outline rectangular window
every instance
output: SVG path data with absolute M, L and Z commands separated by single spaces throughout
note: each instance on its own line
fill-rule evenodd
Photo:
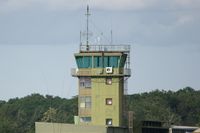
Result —
M 83 96 L 79 97 L 80 104 L 80 108 L 85 108 L 85 97 L 81 97 Z
M 107 77 L 106 79 L 106 83 L 107 85 L 111 85 L 112 83 L 112 78 L 111 77 Z
M 112 105 L 112 98 L 106 98 L 106 105 Z
M 91 77 L 80 77 L 79 80 L 79 84 L 80 88 L 91 88 Z
M 107 119 L 106 120 L 106 125 L 111 126 L 112 126 L 112 120 L 113 119 L 109 118 Z
M 79 98 L 80 104 L 80 108 L 91 108 L 91 96 L 80 96 Z
M 85 108 L 91 108 L 91 96 L 86 96 L 85 99 Z
M 86 122 L 84 123 L 91 122 L 91 117 L 80 117 L 80 122 Z

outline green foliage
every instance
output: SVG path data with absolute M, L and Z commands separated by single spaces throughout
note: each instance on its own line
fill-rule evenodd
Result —
M 43 115 L 42 119 L 41 120 L 41 121 L 48 122 L 56 122 L 57 110 L 55 108 L 51 108 L 51 106 Z
M 0 101 L 0 133 L 34 133 L 34 123 L 37 121 L 55 122 L 68 123 L 73 123 L 73 119 L 74 115 L 77 115 L 78 108 L 77 106 L 78 102 L 78 98 L 74 97 L 70 99 L 66 99 L 58 97 L 54 97 L 49 95 L 43 96 L 39 94 L 33 94 L 23 98 L 19 98 L 11 99 L 8 101 Z M 127 98 L 128 110 L 134 111 L 134 128 L 136 133 L 140 125 L 141 120 L 155 120 L 168 122 L 168 124 L 172 123 L 176 124 L 187 125 L 200 125 L 200 91 L 197 91 L 189 87 L 186 87 L 176 92 L 168 91 L 161 91 L 157 90 L 147 93 L 128 95 Z
M 77 97 L 67 100 L 69 99 L 64 99 L 57 97 L 53 97 L 48 95 L 44 97 L 44 96 L 37 94 L 33 94 L 20 99 L 19 98 L 11 99 L 8 102 L 0 101 L 0 133 L 34 133 L 34 125 L 36 121 L 43 121 L 62 122 L 73 123 L 73 116 L 78 114 L 77 113 Z M 44 119 L 48 114 L 50 109 L 55 109 L 54 113 L 53 118 L 52 120 Z
M 135 94 L 127 96 L 127 101 L 129 109 L 129 110 L 134 111 L 134 119 L 135 125 L 139 124 L 142 120 L 149 120 L 162 121 L 168 123 L 168 125 L 172 124 L 180 125 L 197 126 L 200 122 L 200 113 L 199 115 L 200 109 L 200 91 L 196 91 L 190 87 L 186 87 L 176 92 L 168 91 L 162 91 L 156 90 L 149 93 Z

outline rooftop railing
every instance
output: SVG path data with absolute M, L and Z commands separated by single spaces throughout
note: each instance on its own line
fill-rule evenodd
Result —
M 130 45 L 80 45 L 80 51 L 82 52 L 97 51 L 114 51 L 112 52 L 119 51 L 126 52 L 130 52 Z

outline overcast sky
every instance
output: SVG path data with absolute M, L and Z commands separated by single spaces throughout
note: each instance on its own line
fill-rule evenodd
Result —
M 77 95 L 77 79 L 70 76 L 70 69 L 76 67 L 73 53 L 78 52 L 79 48 L 79 38 L 80 30 L 85 31 L 86 27 L 85 9 L 88 3 L 91 9 L 90 23 L 89 24 L 91 33 L 90 42 L 95 43 L 100 37 L 100 43 L 110 43 L 110 31 L 113 30 L 113 44 L 131 44 L 131 60 L 132 76 L 129 80 L 129 94 L 138 93 L 155 90 L 156 89 L 175 90 L 189 86 L 195 89 L 200 89 L 200 17 L 200 0 L 169 0 L 165 1 L 157 0 L 109 0 L 92 0 L 94 1 L 85 0 L 0 0 L 0 92 L 0 99 L 5 100 L 16 97 L 22 97 L 32 93 L 47 94 L 69 98 L 73 96 Z

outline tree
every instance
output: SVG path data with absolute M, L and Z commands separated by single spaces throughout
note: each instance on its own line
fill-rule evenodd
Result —
M 57 110 L 51 107 L 43 114 L 42 120 L 41 118 L 41 121 L 48 122 L 56 122 Z

